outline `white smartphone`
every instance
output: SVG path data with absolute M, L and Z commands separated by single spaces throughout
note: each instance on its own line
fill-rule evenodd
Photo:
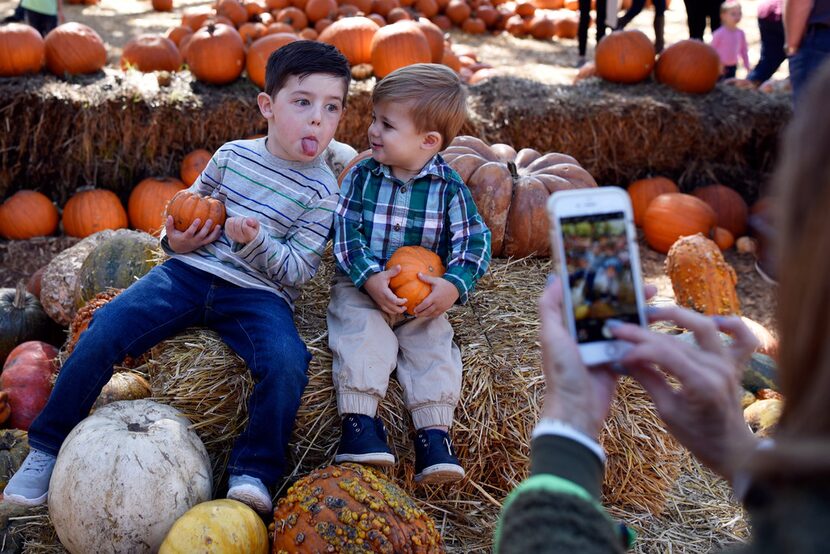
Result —
M 619 360 L 625 353 L 631 344 L 614 339 L 606 325 L 609 319 L 641 325 L 645 323 L 641 270 L 632 210 L 628 194 L 621 188 L 607 186 L 556 192 L 549 197 L 547 205 L 550 222 L 553 264 L 564 286 L 564 310 L 570 332 L 577 342 L 583 362 L 589 366 Z

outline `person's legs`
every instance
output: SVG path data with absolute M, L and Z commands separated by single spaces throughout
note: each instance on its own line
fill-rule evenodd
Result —
M 228 464 L 228 472 L 233 476 L 248 476 L 259 480 L 266 486 L 272 486 L 283 475 L 286 448 L 290 439 L 303 391 L 308 381 L 306 373 L 311 356 L 295 327 L 292 310 L 286 302 L 271 292 L 241 287 L 224 282 L 215 286 L 214 293 L 205 306 L 205 324 L 216 331 L 226 344 L 245 360 L 255 383 L 248 402 L 248 424 L 235 441 Z
M 720 7 L 724 0 L 703 0 L 706 11 L 703 17 L 708 18 L 710 29 L 712 33 L 720 27 Z M 704 29 L 705 27 L 705 20 L 704 22 Z
M 706 22 L 705 17 L 705 12 L 702 4 L 704 0 L 684 0 L 686 8 L 690 39 L 702 40 L 705 29 Z
M 646 0 L 632 0 L 632 3 L 630 7 L 622 17 L 620 17 L 617 23 L 616 29 L 619 30 L 623 29 L 641 12 L 645 5 Z
M 655 36 L 655 51 L 659 54 L 664 49 L 664 32 L 665 18 L 666 0 L 653 0 L 655 13 L 653 25 Z
M 24 20 L 24 14 L 22 4 L 22 0 L 20 0 L 15 8 L 14 12 L 10 15 L 2 19 L 0 22 L 1 23 L 19 22 Z
M 58 24 L 56 15 L 48 15 L 23 8 L 24 19 L 26 23 L 34 28 L 44 37 Z
M 779 20 L 765 19 L 759 19 L 758 21 L 761 43 L 760 59 L 754 69 L 748 74 L 748 79 L 759 84 L 768 80 L 775 73 L 786 58 L 785 49 L 785 40 L 783 23 Z
M 580 58 L 585 58 L 587 47 L 588 29 L 590 24 L 591 12 L 591 0 L 579 0 L 579 13 L 580 11 L 578 29 L 578 50 Z
M 790 79 L 792 86 L 794 107 L 798 110 L 798 101 L 805 88 L 809 83 L 810 78 L 823 63 L 830 59 L 830 28 L 817 29 L 813 28 L 807 31 L 797 52 L 789 58 Z
M 597 45 L 604 37 L 607 29 L 607 23 L 606 19 L 607 11 L 607 3 L 603 0 L 596 0 L 596 41 Z
M 718 80 L 723 80 L 733 78 L 736 76 L 737 65 L 732 65 L 730 66 L 724 66 L 724 73 L 720 76 Z

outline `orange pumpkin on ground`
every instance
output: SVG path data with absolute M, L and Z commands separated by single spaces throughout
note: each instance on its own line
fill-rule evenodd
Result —
M 488 145 L 476 137 L 460 136 L 441 154 L 467 185 L 481 215 L 492 234 L 492 256 L 548 256 L 550 251 L 549 227 L 546 205 L 547 197 L 554 191 L 597 186 L 595 180 L 573 157 L 558 153 L 541 153 L 532 149 L 523 149 L 518 152 L 507 144 Z
M 52 235 L 57 228 L 59 217 L 57 209 L 48 197 L 39 192 L 28 190 L 20 190 L 7 199 L 0 206 L 0 236 L 12 240 L 24 240 L 39 236 L 45 236 Z
M 43 38 L 33 27 L 19 23 L 11 23 L 0 28 L 0 77 L 9 77 L 22 75 L 28 73 L 38 73 L 45 63 L 45 46 Z
M 416 21 L 421 31 L 424 35 L 430 47 L 432 59 L 432 63 L 442 63 L 444 58 L 445 51 L 444 36 L 444 32 L 434 23 L 428 19 L 421 17 Z
M 222 24 L 211 24 L 194 32 L 187 45 L 186 60 L 191 72 L 198 80 L 208 83 L 218 85 L 227 84 L 234 81 L 240 76 L 245 65 L 245 51 L 243 42 L 239 34 L 233 27 Z
M 699 233 L 707 237 L 716 225 L 716 214 L 705 202 L 691 195 L 680 193 L 666 193 L 658 196 L 651 201 L 644 215 L 643 229 L 647 243 L 658 252 L 667 253 L 676 240 L 682 237 Z
M 182 182 L 188 187 L 192 185 L 200 175 L 209 162 L 212 156 L 210 152 L 204 149 L 197 149 L 187 154 L 182 161 L 180 168 L 180 177 Z
M 168 71 L 173 72 L 178 70 L 182 64 L 182 58 L 177 46 L 171 39 L 157 35 L 145 34 L 132 39 L 125 44 L 122 53 L 120 64 L 121 68 L 125 70 L 131 67 L 143 72 L 162 71 Z
M 203 197 L 187 190 L 182 190 L 175 195 L 168 205 L 166 215 L 172 215 L 174 219 L 174 225 L 177 230 L 182 232 L 189 228 L 195 219 L 200 219 L 202 226 L 209 219 L 216 225 L 223 225 L 226 217 L 224 205 L 220 200 L 210 197 Z
M 737 279 L 734 269 L 725 261 L 721 252 L 715 243 L 702 234 L 698 233 L 680 238 L 672 245 L 665 262 L 665 270 L 671 281 L 677 303 L 681 306 L 709 315 L 740 315 L 740 306 L 735 287 Z
M 295 482 L 278 502 L 274 513 L 275 533 L 272 552 L 403 552 L 436 553 L 445 551 L 442 539 L 432 520 L 402 489 L 375 470 L 359 464 L 342 464 L 317 470 Z
M 707 93 L 714 88 L 720 75 L 720 61 L 717 52 L 709 45 L 697 40 L 687 39 L 671 45 L 662 52 L 655 65 L 655 76 L 658 82 L 665 84 L 678 91 L 697 94 Z
M 172 11 L 173 7 L 173 0 L 152 0 L 152 6 L 155 11 L 164 12 L 168 12 Z
M 133 228 L 144 231 L 157 236 L 165 223 L 165 211 L 168 203 L 178 191 L 186 188 L 185 184 L 178 179 L 171 177 L 145 178 L 132 190 L 128 202 L 128 215 Z
M 728 230 L 722 227 L 715 227 L 712 232 L 710 237 L 717 245 L 722 250 L 727 250 L 735 244 L 735 239 L 733 234 Z
M 62 222 L 64 231 L 67 235 L 82 238 L 105 229 L 114 229 L 125 228 L 129 225 L 127 213 L 117 195 L 111 191 L 102 189 L 86 189 L 79 191 L 68 200 L 63 210 Z
M 746 235 L 749 209 L 746 203 L 738 192 L 724 185 L 716 184 L 694 189 L 691 194 L 705 201 L 715 212 L 717 217 L 717 225 L 729 231 L 735 237 Z
M 106 63 L 107 54 L 105 45 L 98 33 L 86 25 L 75 22 L 69 22 L 60 25 L 48 33 L 44 40 L 45 48 L 46 65 L 50 72 L 58 76 L 94 73 L 102 69 Z
M 616 31 L 605 37 L 597 46 L 595 52 L 595 61 L 597 74 L 604 79 L 612 82 L 629 84 L 641 82 L 651 74 L 655 64 L 655 50 L 651 41 L 643 32 L 636 30 L 629 31 Z
M 352 168 L 355 165 L 361 161 L 368 158 L 372 156 L 372 149 L 368 149 L 361 152 L 351 160 L 348 163 L 341 172 L 338 177 L 338 186 L 341 187 L 343 181 L 348 173 Z
M 11 413 L 8 426 L 26 431 L 46 404 L 52 389 L 52 378 L 57 369 L 55 359 L 59 352 L 54 346 L 39 341 L 28 341 L 17 346 L 9 355 L 0 374 L 0 388 L 8 394 Z
M 237 28 L 248 20 L 248 12 L 239 0 L 220 0 L 216 8 L 217 15 L 228 18 L 232 23 L 235 28 Z
M 636 226 L 642 226 L 646 209 L 652 200 L 661 194 L 672 192 L 679 192 L 677 185 L 672 181 L 665 177 L 658 176 L 649 178 L 637 180 L 630 184 L 627 190 L 632 204 L 634 218 Z
M 340 50 L 352 66 L 363 63 L 369 63 L 371 59 L 371 49 L 372 39 L 379 27 L 375 22 L 366 17 L 357 16 L 344 18 L 336 21 L 324 29 L 319 37 L 319 41 L 334 46 Z
M 445 270 L 440 258 L 437 254 L 425 248 L 418 246 L 405 246 L 397 249 L 391 256 L 386 265 L 387 270 L 399 265 L 401 269 L 399 273 L 390 280 L 389 286 L 393 293 L 400 298 L 406 299 L 407 314 L 415 315 L 414 310 L 432 291 L 431 285 L 419 279 L 418 273 L 434 277 L 440 277 L 444 274 Z
M 264 90 L 265 84 L 266 68 L 268 59 L 272 53 L 281 47 L 294 41 L 299 40 L 297 36 L 289 33 L 277 33 L 263 36 L 252 43 L 247 52 L 246 65 L 246 69 L 249 79 L 260 88 Z
M 413 21 L 405 20 L 379 28 L 373 36 L 371 47 L 371 61 L 376 77 L 382 78 L 396 69 L 418 63 L 429 63 L 432 59 L 432 53 L 428 42 L 418 24 Z
M 193 34 L 193 30 L 189 27 L 183 26 L 176 26 L 171 28 L 167 31 L 165 36 L 169 39 L 172 40 L 177 47 L 181 48 L 183 39 Z

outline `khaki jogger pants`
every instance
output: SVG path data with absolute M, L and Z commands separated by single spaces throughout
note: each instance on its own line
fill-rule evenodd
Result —
M 333 379 L 340 414 L 355 413 L 375 417 L 378 404 L 386 395 L 390 374 L 397 368 L 397 377 L 404 393 L 404 400 L 417 429 L 432 426 L 451 426 L 454 410 L 459 400 L 462 380 L 462 367 L 460 351 L 453 341 L 453 331 L 446 314 L 433 318 L 415 318 L 386 314 L 374 302 L 369 295 L 358 290 L 347 276 L 336 275 L 332 283 L 327 316 L 329 343 L 333 356 Z

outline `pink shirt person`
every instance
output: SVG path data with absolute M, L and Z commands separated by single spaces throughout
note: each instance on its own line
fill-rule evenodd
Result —
M 711 45 L 718 53 L 721 63 L 725 66 L 737 66 L 739 56 L 745 68 L 750 69 L 748 54 L 748 48 L 745 33 L 740 29 L 721 26 L 713 34 Z

